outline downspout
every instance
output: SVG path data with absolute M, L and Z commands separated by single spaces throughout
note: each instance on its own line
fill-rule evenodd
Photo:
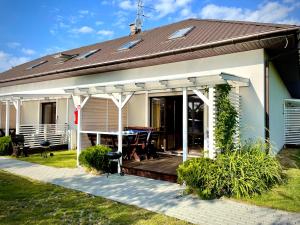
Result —
M 265 121 L 265 142 L 267 146 L 267 153 L 269 153 L 270 149 L 270 123 L 269 119 L 270 107 L 270 91 L 269 72 L 269 68 L 270 62 L 267 56 L 266 55 L 264 66 L 264 99 L 265 117 L 264 115 Z

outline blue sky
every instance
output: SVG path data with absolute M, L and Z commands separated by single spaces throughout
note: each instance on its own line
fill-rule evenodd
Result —
M 47 54 L 95 43 L 129 34 L 129 29 L 128 25 L 135 20 L 136 14 L 136 0 L 36 0 L 0 0 L 0 72 L 19 64 Z M 145 16 L 143 29 L 148 29 L 180 20 L 192 17 L 199 18 L 206 18 L 283 23 L 300 24 L 300 2 L 296 0 L 250 1 L 233 0 L 229 1 L 213 0 L 144 0 L 144 12 Z

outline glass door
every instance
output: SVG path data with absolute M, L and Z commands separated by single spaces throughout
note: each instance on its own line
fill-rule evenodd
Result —
M 42 112 L 42 124 L 56 124 L 56 103 L 54 102 L 46 102 L 48 103 L 43 103 L 41 104 Z
M 203 116 L 204 105 L 203 101 L 197 96 L 195 95 L 191 95 L 189 96 L 188 97 L 188 144 L 189 154 L 194 155 L 199 155 L 201 150 L 203 149 L 204 139 L 203 125 L 203 121 L 204 115 Z

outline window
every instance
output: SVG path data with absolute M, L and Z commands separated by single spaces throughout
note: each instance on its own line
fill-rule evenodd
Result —
M 186 36 L 186 35 L 194 29 L 194 26 L 192 26 L 190 27 L 184 28 L 176 31 L 168 37 L 170 38 L 168 39 L 174 39 Z
M 123 45 L 118 49 L 119 51 L 128 49 L 132 48 L 142 41 L 142 39 L 138 39 L 133 41 L 128 42 Z
M 29 70 L 39 66 L 48 62 L 47 60 L 43 60 L 45 61 L 40 61 L 40 62 L 31 66 L 25 69 Z
M 42 124 L 56 124 L 56 103 L 54 102 L 46 102 L 48 103 L 43 103 L 41 104 L 42 112 Z
M 101 50 L 99 49 L 95 49 L 93 50 L 79 54 L 80 55 L 75 58 L 79 60 L 87 58 L 99 51 Z

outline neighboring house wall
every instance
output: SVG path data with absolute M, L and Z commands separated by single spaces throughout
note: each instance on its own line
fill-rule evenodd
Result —
M 250 51 L 230 54 L 192 60 L 153 66 L 117 71 L 103 73 L 99 74 L 82 76 L 75 77 L 36 83 L 31 84 L 17 85 L 13 87 L 4 87 L 0 89 L 0 93 L 9 93 L 19 91 L 30 91 L 34 90 L 38 91 L 36 87 L 47 92 L 58 93 L 63 93 L 62 88 L 73 88 L 79 85 L 91 84 L 103 86 L 110 82 L 129 80 L 135 82 L 141 79 L 155 79 L 155 77 L 167 77 L 170 75 L 181 75 L 196 76 L 217 74 L 224 72 L 248 78 L 250 78 L 250 86 L 239 89 L 242 97 L 241 137 L 244 139 L 253 138 L 264 138 L 264 49 Z M 134 123 L 143 124 L 143 118 L 132 115 L 129 119 L 130 124 L 135 125 Z M 138 96 L 137 98 L 130 101 L 141 101 Z M 138 122 L 134 122 L 135 116 Z
M 283 147 L 284 143 L 284 99 L 288 99 L 291 98 L 291 97 L 288 91 L 276 69 L 272 63 L 270 63 L 269 68 L 270 95 L 270 113 L 269 117 L 270 123 L 270 140 L 273 147 L 274 147 L 273 150 L 277 152 Z

